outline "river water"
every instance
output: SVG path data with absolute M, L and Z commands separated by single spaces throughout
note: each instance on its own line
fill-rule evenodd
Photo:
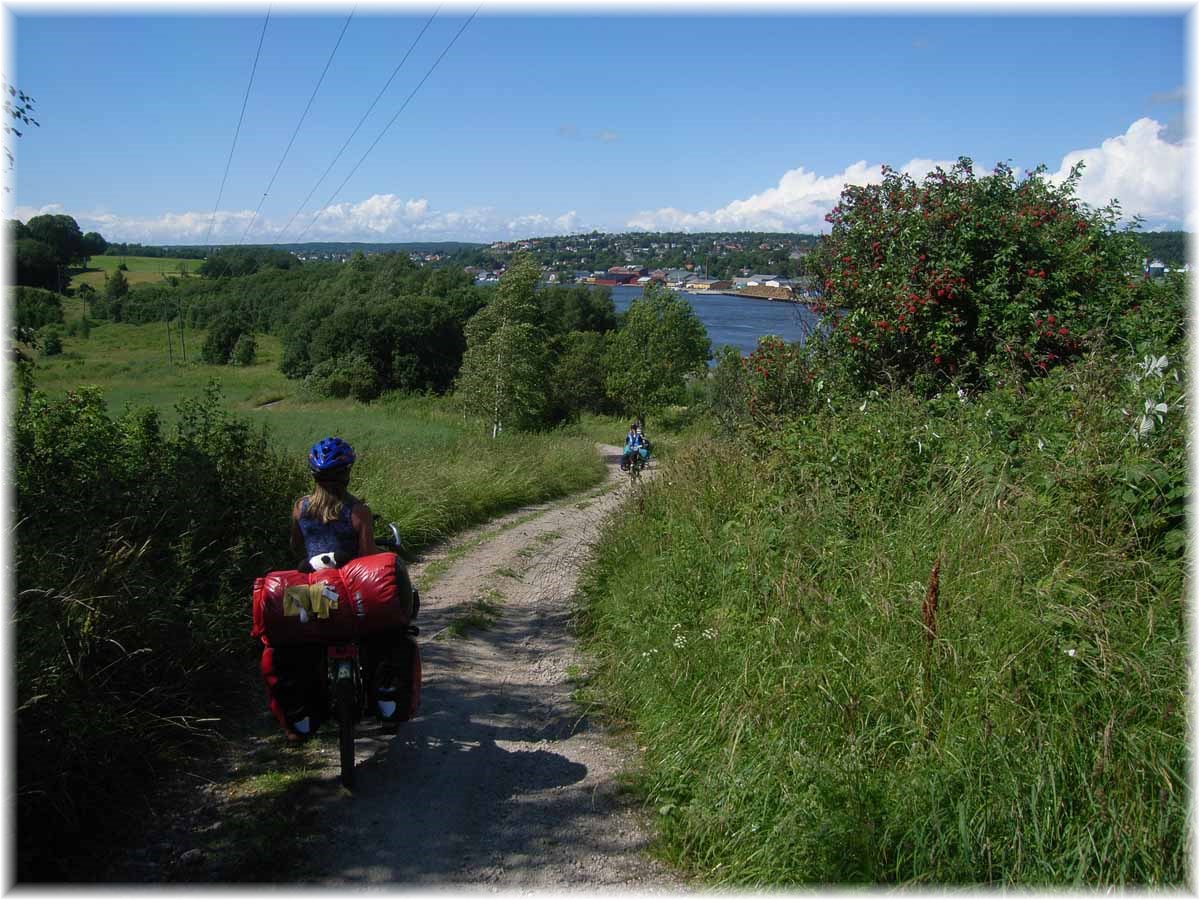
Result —
M 707 330 L 714 349 L 721 344 L 734 345 L 745 355 L 754 350 L 759 337 L 774 334 L 789 342 L 802 341 L 815 330 L 818 317 L 802 304 L 719 295 L 710 296 L 682 293 L 682 297 L 688 301 Z M 610 288 L 617 312 L 624 312 L 633 301 L 642 295 L 642 288 L 634 286 L 614 286 Z

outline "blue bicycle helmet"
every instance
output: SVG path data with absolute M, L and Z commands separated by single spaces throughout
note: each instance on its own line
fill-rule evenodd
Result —
M 327 437 L 314 444 L 310 450 L 308 458 L 310 468 L 314 474 L 328 472 L 349 466 L 355 462 L 356 456 L 351 446 L 340 438 L 336 437 Z

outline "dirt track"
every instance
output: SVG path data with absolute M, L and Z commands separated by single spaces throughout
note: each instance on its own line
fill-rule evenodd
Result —
M 329 833 L 338 836 L 310 861 L 320 884 L 374 884 L 539 889 L 620 887 L 677 889 L 680 880 L 644 856 L 646 837 L 639 815 L 620 794 L 615 777 L 627 763 L 627 750 L 586 719 L 571 697 L 570 669 L 577 661 L 568 626 L 576 577 L 603 520 L 617 509 L 628 488 L 593 492 L 515 513 L 462 537 L 411 568 L 419 584 L 433 565 L 443 572 L 423 590 L 421 615 L 424 686 L 421 714 L 394 736 L 360 738 L 355 795 L 330 804 Z M 499 592 L 497 616 L 490 625 L 455 638 L 445 629 L 491 590 Z M 619 448 L 605 446 L 610 485 L 624 477 L 617 469 Z

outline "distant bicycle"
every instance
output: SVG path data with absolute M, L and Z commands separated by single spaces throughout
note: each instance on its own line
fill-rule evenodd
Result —
M 643 459 L 640 453 L 634 453 L 629 464 L 628 471 L 631 483 L 640 482 L 642 470 L 649 465 L 649 459 Z

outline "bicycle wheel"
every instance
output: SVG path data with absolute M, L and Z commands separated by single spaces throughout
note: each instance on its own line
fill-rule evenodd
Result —
M 354 738 L 356 693 L 353 677 L 348 673 L 343 676 L 340 672 L 335 684 L 335 702 L 339 727 L 339 742 L 341 781 L 348 789 L 353 787 L 354 779 Z

